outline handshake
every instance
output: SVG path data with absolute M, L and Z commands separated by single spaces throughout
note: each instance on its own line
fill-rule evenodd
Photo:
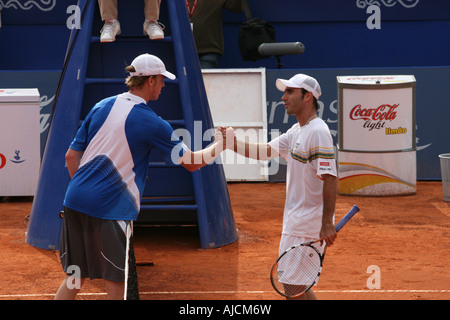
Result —
M 235 132 L 232 127 L 218 127 L 215 131 L 214 142 L 217 152 L 221 152 L 229 149 L 235 152 L 244 157 L 253 159 L 258 160 L 270 160 L 280 155 L 276 150 L 275 150 L 267 143 L 248 142 L 248 141 L 237 140 Z
M 191 172 L 201 168 L 206 165 L 212 162 L 219 154 L 227 149 L 229 149 L 245 157 L 260 160 L 270 160 L 279 154 L 271 148 L 269 144 L 265 143 L 249 143 L 251 142 L 237 140 L 235 132 L 232 127 L 226 127 L 222 126 L 215 129 L 214 142 L 204 149 L 194 152 L 190 151 L 185 153 L 178 161 L 182 165 Z
M 236 136 L 233 128 L 231 127 L 225 127 L 224 126 L 216 128 L 214 138 L 214 142 L 216 142 L 222 146 L 223 150 L 229 149 L 234 150 L 236 145 Z

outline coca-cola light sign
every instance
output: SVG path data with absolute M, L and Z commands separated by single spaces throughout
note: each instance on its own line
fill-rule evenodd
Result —
M 414 107 L 415 82 L 407 82 L 401 81 L 393 76 L 383 78 L 369 77 L 339 79 L 340 88 L 339 125 L 338 136 L 340 148 L 347 150 L 364 151 L 388 151 L 405 150 L 415 148 L 415 130 Z

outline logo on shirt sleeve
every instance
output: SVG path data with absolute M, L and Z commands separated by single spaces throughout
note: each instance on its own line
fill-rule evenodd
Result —
M 330 171 L 332 170 L 331 165 L 328 161 L 319 161 L 319 171 L 326 172 Z

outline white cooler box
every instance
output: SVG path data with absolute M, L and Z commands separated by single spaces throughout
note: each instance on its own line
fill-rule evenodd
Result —
M 38 89 L 0 89 L 0 196 L 34 196 L 36 191 L 39 176 L 40 162 L 40 95 Z
M 345 195 L 380 196 L 408 195 L 416 193 L 416 132 L 415 101 L 416 81 L 413 75 L 375 75 L 371 76 L 345 76 L 337 78 L 338 84 L 338 162 L 339 181 L 338 188 L 339 194 Z

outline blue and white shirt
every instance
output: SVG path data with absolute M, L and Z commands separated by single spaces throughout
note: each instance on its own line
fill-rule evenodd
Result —
M 167 160 L 175 162 L 184 154 L 185 146 L 178 137 L 174 137 L 172 127 L 148 107 L 145 100 L 128 92 L 105 99 L 96 104 L 87 116 L 70 146 L 72 150 L 84 152 L 78 169 L 69 184 L 64 201 L 64 206 L 88 215 L 103 219 L 124 220 L 136 220 L 140 209 L 140 203 L 145 184 L 151 148 L 156 147 Z

